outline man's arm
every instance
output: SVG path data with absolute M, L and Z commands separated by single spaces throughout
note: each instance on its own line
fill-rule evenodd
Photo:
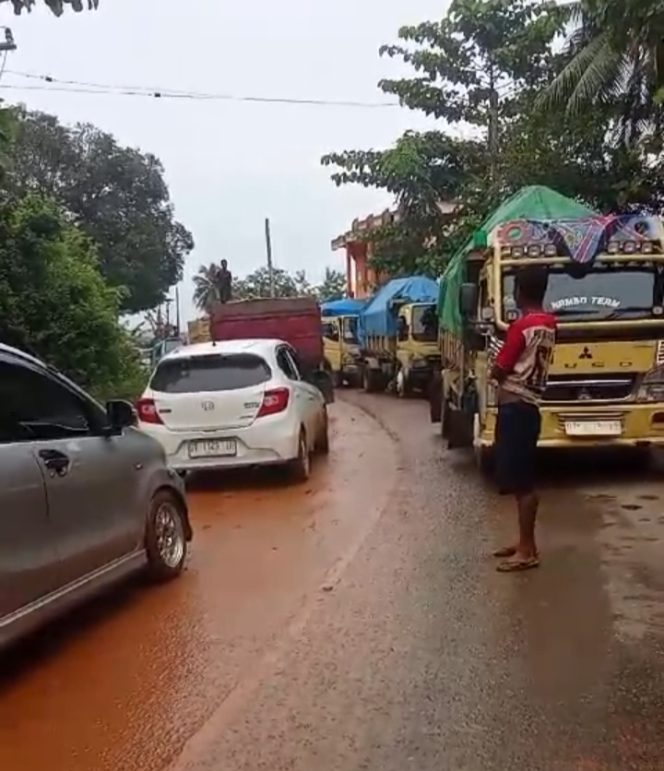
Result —
M 501 384 L 514 369 L 525 347 L 525 338 L 518 324 L 512 324 L 508 330 L 506 338 L 497 356 L 491 371 L 491 378 Z

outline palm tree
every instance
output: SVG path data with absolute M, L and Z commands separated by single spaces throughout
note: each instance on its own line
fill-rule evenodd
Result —
M 220 293 L 217 281 L 217 275 L 219 268 L 214 262 L 207 266 L 201 265 L 198 272 L 194 277 L 194 293 L 193 298 L 196 305 L 200 310 L 209 313 L 213 305 L 220 300 Z
M 549 107 L 565 104 L 569 112 L 577 114 L 592 105 L 611 103 L 615 107 L 620 139 L 628 143 L 633 142 L 649 130 L 660 134 L 663 119 L 661 103 L 664 97 L 664 3 L 641 0 L 580 0 L 566 5 L 569 21 L 576 26 L 569 38 L 567 53 L 570 59 L 543 94 L 542 103 Z

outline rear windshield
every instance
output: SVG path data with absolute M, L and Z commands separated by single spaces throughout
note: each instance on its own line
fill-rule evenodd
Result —
M 152 378 L 151 388 L 156 391 L 166 393 L 185 393 L 235 390 L 258 385 L 271 379 L 271 371 L 267 363 L 258 356 L 250 354 L 232 354 L 230 355 L 217 355 L 182 358 L 164 361 L 158 366 Z

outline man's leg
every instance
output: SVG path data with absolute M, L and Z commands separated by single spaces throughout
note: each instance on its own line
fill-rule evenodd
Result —
M 536 518 L 539 500 L 537 494 L 532 491 L 524 494 L 517 494 L 516 498 L 517 502 L 519 526 L 519 543 L 516 551 L 519 558 L 526 559 L 536 558 L 538 553 L 535 538 L 535 528 Z

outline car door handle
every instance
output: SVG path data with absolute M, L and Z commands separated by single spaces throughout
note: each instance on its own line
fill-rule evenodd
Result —
M 59 451 L 51 449 L 43 449 L 39 451 L 39 455 L 43 462 L 45 467 L 51 472 L 60 476 L 64 476 L 68 472 L 70 465 L 70 460 L 68 456 Z

